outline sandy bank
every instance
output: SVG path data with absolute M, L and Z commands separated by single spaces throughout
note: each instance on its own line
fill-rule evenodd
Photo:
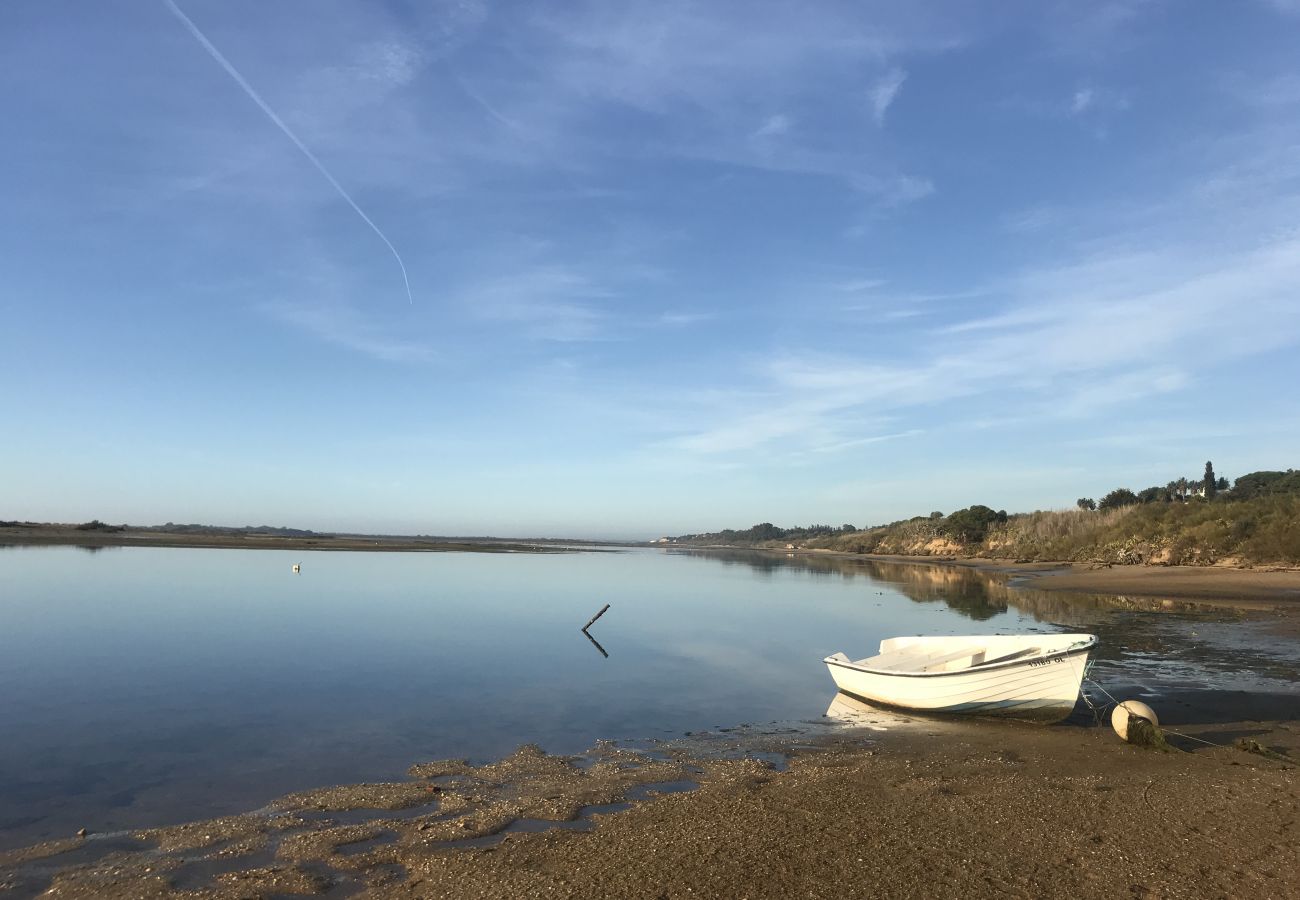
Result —
M 50 896 L 235 898 L 341 890 L 368 898 L 501 897 L 932 897 L 1296 896 L 1300 891 L 1300 780 L 1296 766 L 1229 749 L 1161 754 L 1121 744 L 1108 729 L 973 722 L 925 725 L 869 743 L 862 735 L 829 739 L 821 751 L 798 753 L 783 773 L 751 760 L 639 759 L 614 751 L 591 767 L 527 751 L 480 770 L 447 763 L 414 768 L 409 784 L 364 786 L 287 798 L 268 813 L 152 831 L 115 840 L 138 843 L 61 869 L 94 846 L 91 839 L 0 860 L 0 878 L 16 890 L 53 888 Z M 628 796 L 633 788 L 686 774 L 700 785 L 695 790 L 644 799 L 625 811 L 595 816 L 595 830 L 498 833 L 513 816 L 571 820 L 582 806 Z M 1292 748 L 1298 744 L 1294 722 L 1284 722 L 1261 741 Z M 1263 728 L 1244 724 L 1203 733 L 1221 740 Z M 367 819 L 339 811 L 371 805 Z
M 1300 601 L 1300 570 L 1136 565 L 1101 567 L 1091 564 L 1038 562 L 1020 563 L 984 558 L 952 558 L 864 555 L 863 558 L 928 565 L 965 567 L 993 573 L 1002 573 L 1021 579 L 1019 583 L 1040 590 L 1141 596 L 1191 600 Z
M 673 796 L 610 819 L 590 835 L 551 834 L 530 840 L 510 840 L 490 855 L 433 856 L 411 861 L 405 881 L 371 897 L 580 896 L 621 897 L 923 897 L 1294 896 L 1300 889 L 1300 858 L 1293 823 L 1297 809 L 1295 768 L 1185 755 L 1159 756 L 1117 744 L 1101 732 L 1028 732 L 996 727 L 949 744 L 807 756 L 777 777 L 758 776 L 712 785 L 694 794 Z

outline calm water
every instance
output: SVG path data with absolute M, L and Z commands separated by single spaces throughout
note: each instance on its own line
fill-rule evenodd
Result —
M 578 752 L 600 738 L 655 738 L 745 723 L 818 719 L 835 693 L 821 658 L 836 650 L 867 656 L 881 638 L 897 634 L 1007 632 L 1086 626 L 1105 641 L 1098 669 L 1156 695 L 1163 688 L 1236 691 L 1283 696 L 1295 689 L 1294 663 L 1285 650 L 1244 639 L 1234 615 L 1200 615 L 1191 638 L 1186 617 L 1116 611 L 1101 602 L 1017 592 L 969 572 L 922 567 L 742 554 L 725 556 L 639 551 L 553 555 L 312 553 L 226 550 L 29 548 L 0 550 L 0 848 L 88 829 L 99 831 L 252 810 L 281 793 L 324 784 L 398 778 L 414 762 L 453 756 L 485 761 L 532 741 L 552 752 Z M 613 607 L 592 629 L 608 659 L 578 629 L 606 602 Z

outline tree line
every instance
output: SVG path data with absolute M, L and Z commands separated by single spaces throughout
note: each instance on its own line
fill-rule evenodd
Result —
M 858 530 L 855 525 L 847 523 L 837 526 L 817 524 L 782 528 L 767 521 L 742 530 L 728 529 L 714 533 L 705 533 L 682 535 L 673 539 L 680 543 L 691 543 L 756 544 L 773 541 L 792 541 L 854 532 Z
M 1186 502 L 1193 499 L 1210 501 L 1219 500 L 1246 500 L 1265 495 L 1300 493 L 1300 471 L 1289 469 L 1285 471 L 1261 471 L 1249 473 L 1238 478 L 1230 485 L 1227 479 L 1215 474 L 1212 461 L 1206 461 L 1203 477 L 1197 478 L 1181 478 L 1169 481 L 1165 486 L 1152 486 L 1136 492 L 1126 487 L 1119 487 L 1109 492 L 1099 501 L 1086 497 L 1079 498 L 1075 503 L 1081 510 L 1105 510 L 1140 504 Z
M 1276 495 L 1300 495 L 1300 470 L 1250 472 L 1231 482 L 1215 473 L 1212 461 L 1206 461 L 1203 475 L 1198 478 L 1179 477 L 1162 486 L 1152 486 L 1136 492 L 1126 487 L 1115 488 L 1098 501 L 1087 497 L 1078 499 L 1077 505 L 1080 510 L 1108 510 L 1137 505 L 1240 501 Z M 882 529 L 945 537 L 962 544 L 977 544 L 985 540 L 992 530 L 1024 515 L 1009 516 L 1006 510 L 996 510 L 981 503 L 946 514 L 940 511 L 862 530 Z M 764 521 L 747 529 L 726 529 L 719 532 L 682 535 L 672 539 L 680 543 L 754 546 L 779 542 L 795 543 L 826 538 L 837 538 L 860 531 L 852 524 L 836 526 L 818 524 L 785 528 Z

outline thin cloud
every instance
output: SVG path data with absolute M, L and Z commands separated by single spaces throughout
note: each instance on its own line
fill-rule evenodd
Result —
M 1019 234 L 1029 234 L 1043 231 L 1057 225 L 1060 220 L 1060 211 L 1047 207 L 1036 207 L 1004 215 L 1001 220 L 1003 227 L 1008 231 Z
M 753 137 L 758 139 L 770 137 L 784 134 L 790 130 L 792 123 L 789 117 L 783 114 L 774 114 L 766 119 L 753 133 Z
M 434 361 L 438 356 L 432 348 L 419 342 L 395 337 L 383 332 L 369 319 L 350 306 L 337 302 L 297 302 L 282 301 L 263 304 L 257 308 L 265 315 L 301 331 L 314 338 L 387 363 L 406 364 L 422 364 Z
M 1300 16 L 1300 0 L 1265 0 L 1267 6 L 1284 15 L 1293 16 Z
M 673 449 L 704 454 L 724 454 L 785 446 L 792 451 L 838 444 L 822 439 L 843 419 L 863 412 L 907 414 L 962 398 L 997 393 L 1004 401 L 1011 395 L 1041 418 L 1086 418 L 1154 396 L 1179 394 L 1195 383 L 1196 368 L 1265 353 L 1300 341 L 1300 309 L 1293 301 L 1293 285 L 1300 281 L 1300 235 L 1290 235 L 1211 263 L 1194 261 L 1190 250 L 1135 253 L 1028 271 L 1001 286 L 999 293 L 1008 299 L 1004 311 L 940 330 L 923 357 L 874 360 L 791 352 L 768 362 L 757 371 L 765 385 L 759 409 L 722 412 L 712 424 L 667 442 Z
M 895 101 L 907 77 L 907 72 L 897 67 L 888 71 L 873 84 L 868 91 L 873 117 L 877 125 L 883 124 L 885 114 Z
M 479 318 L 514 326 L 520 335 L 528 339 L 564 342 L 573 342 L 609 339 L 614 318 L 598 305 L 615 294 L 588 276 L 565 266 L 550 265 L 537 267 L 472 285 L 459 296 L 459 303 Z
M 830 445 L 813 447 L 810 452 L 823 454 L 830 453 L 835 453 L 864 446 L 911 437 L 924 433 L 923 429 L 908 429 L 908 430 L 891 434 L 877 435 L 849 440 Z
M 874 290 L 883 286 L 888 282 L 884 279 L 876 278 L 859 278 L 838 282 L 830 285 L 832 290 L 845 293 L 857 293 Z
M 663 325 L 673 327 L 682 327 L 716 319 L 716 314 L 708 312 L 665 312 L 659 317 L 658 322 Z

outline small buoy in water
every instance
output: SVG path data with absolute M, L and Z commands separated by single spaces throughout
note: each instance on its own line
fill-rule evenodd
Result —
M 1112 712 L 1111 721 L 1112 727 L 1120 738 L 1126 741 L 1130 741 L 1130 720 L 1134 718 L 1146 719 L 1154 727 L 1158 727 L 1159 723 L 1156 714 L 1153 709 L 1141 701 L 1133 700 L 1127 700 L 1118 704 Z
M 300 563 L 296 563 L 292 565 L 292 571 L 296 574 L 300 572 Z

